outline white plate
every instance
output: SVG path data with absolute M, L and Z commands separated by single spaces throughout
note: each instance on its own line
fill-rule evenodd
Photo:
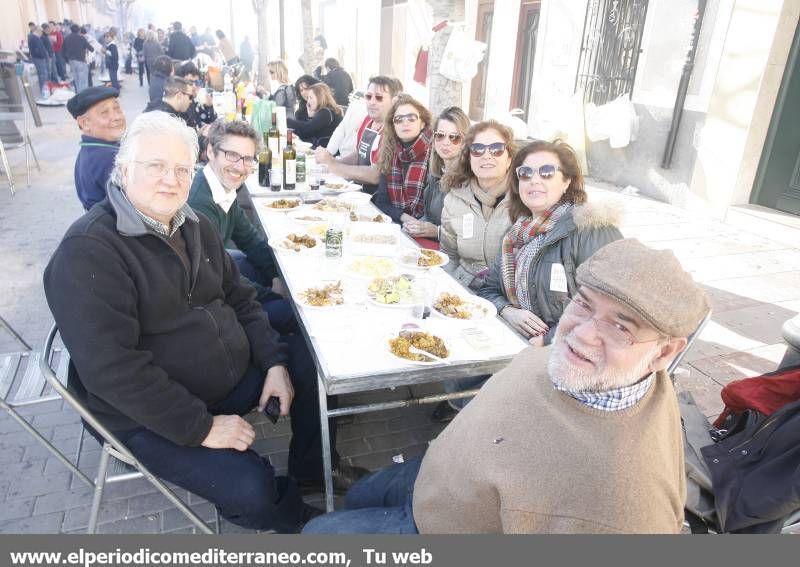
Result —
M 309 210 L 319 212 L 331 214 L 348 215 L 355 207 L 350 203 L 345 202 L 333 197 L 328 197 L 313 205 L 310 205 Z
M 291 210 L 287 215 L 288 219 L 301 225 L 311 225 L 319 223 L 325 223 L 329 222 L 331 218 L 330 214 L 324 212 L 311 210 L 307 206 L 300 209 Z M 309 220 L 309 217 L 314 219 L 316 220 Z
M 431 310 L 435 316 L 452 321 L 467 323 L 489 319 L 496 315 L 496 308 L 492 303 L 481 297 L 459 293 L 447 292 L 442 292 L 457 296 L 465 303 L 472 304 L 478 311 L 482 310 L 484 314 L 466 319 L 462 319 L 443 314 L 431 304 Z M 440 292 L 433 301 L 434 305 L 441 295 Z
M 449 257 L 445 254 L 439 251 L 424 249 L 420 248 L 419 253 L 429 253 L 437 255 L 441 259 L 441 263 L 434 266 L 419 266 L 415 261 L 411 260 L 409 261 L 408 256 L 415 254 L 416 250 L 414 249 L 406 248 L 399 253 L 397 257 L 399 263 L 402 267 L 422 270 L 426 270 L 434 268 L 440 268 L 449 263 Z
M 398 278 L 404 276 L 411 280 L 411 287 L 409 291 L 408 297 L 405 298 L 396 303 L 383 303 L 374 298 L 369 289 L 372 284 L 377 278 L 375 278 L 368 283 L 366 292 L 368 302 L 379 307 L 408 309 L 415 304 L 413 293 L 413 285 L 414 276 L 410 274 L 400 274 L 396 276 L 390 276 Z M 380 278 L 381 279 L 389 279 L 387 278 Z
M 347 261 L 344 270 L 347 275 L 360 279 L 367 279 L 371 280 L 378 277 L 387 277 L 397 274 L 397 265 L 395 261 L 388 258 L 369 256 L 362 256 L 364 257 L 353 258 Z M 369 267 L 372 263 L 372 268 Z
M 430 366 L 440 364 L 444 362 L 449 362 L 452 358 L 453 351 L 451 346 L 446 339 L 433 333 L 429 333 L 441 339 L 449 354 L 447 357 L 442 357 L 443 361 L 436 360 L 422 361 L 413 360 L 398 356 L 391 351 L 390 340 L 399 336 L 399 331 L 388 335 L 384 338 L 384 347 L 387 353 L 394 359 L 409 364 L 415 365 Z M 419 328 L 416 332 L 426 332 L 424 328 Z
M 269 212 L 278 213 L 286 213 L 297 210 L 303 206 L 303 201 L 298 197 L 290 197 L 267 198 L 257 197 L 255 200 L 259 207 Z M 278 201 L 285 201 L 296 202 L 297 204 L 290 208 L 277 208 L 271 205 Z
M 344 283 L 339 280 L 324 280 L 312 285 L 303 286 L 301 291 L 297 295 L 295 301 L 305 309 L 320 310 L 327 310 L 340 308 L 344 306 Z M 342 289 L 342 303 L 340 304 L 319 306 L 310 304 L 306 302 L 303 292 L 313 288 L 324 288 L 325 286 L 336 282 L 340 282 Z
M 359 192 L 363 189 L 362 185 L 334 176 L 328 175 L 325 180 L 325 184 L 320 186 L 320 191 L 326 194 L 344 194 L 352 192 Z
M 351 203 L 357 207 L 363 206 L 367 204 L 371 201 L 372 197 L 370 194 L 361 192 L 349 192 L 342 194 L 339 198 L 339 200 L 344 202 Z
M 392 224 L 392 220 L 389 216 L 382 213 L 377 213 L 371 210 L 369 211 L 360 210 L 353 213 L 357 215 L 358 220 L 354 220 L 348 216 L 349 222 L 356 223 L 365 223 L 384 224 L 388 225 Z M 376 222 L 373 220 L 371 220 L 380 216 L 383 220 L 383 222 Z M 363 219 L 360 217 L 365 217 Z
M 301 230 L 289 232 L 270 238 L 268 242 L 269 246 L 275 250 L 282 253 L 302 255 L 309 255 L 318 254 L 324 251 L 325 245 L 318 237 Z M 303 246 L 299 251 L 290 246 L 291 240 L 287 237 L 292 234 L 299 236 L 308 236 L 314 239 L 316 245 L 310 248 Z

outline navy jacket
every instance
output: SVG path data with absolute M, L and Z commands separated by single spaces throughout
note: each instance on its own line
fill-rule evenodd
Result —
M 29 33 L 27 38 L 29 51 L 30 55 L 32 59 L 45 59 L 48 57 L 47 52 L 42 42 L 41 37 L 33 33 Z
M 110 142 L 82 134 L 80 148 L 75 164 L 74 173 L 75 184 L 78 197 L 87 211 L 95 204 L 103 200 L 106 196 L 106 187 L 119 147 L 118 142 Z

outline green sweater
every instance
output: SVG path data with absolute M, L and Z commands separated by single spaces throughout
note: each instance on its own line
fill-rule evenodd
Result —
M 218 232 L 226 248 L 236 248 L 246 255 L 248 260 L 265 275 L 269 282 L 278 275 L 272 255 L 267 243 L 261 236 L 249 220 L 236 200 L 227 213 L 218 205 L 214 202 L 211 191 L 205 176 L 202 171 L 195 175 L 190 192 L 188 203 L 195 211 L 207 217 Z M 271 288 L 249 280 L 242 275 L 241 279 L 255 288 L 257 292 L 257 300 L 261 303 L 282 297 L 273 292 Z
M 490 378 L 476 397 L 435 440 L 427 451 L 414 487 L 413 514 L 420 533 L 678 533 L 682 527 L 685 486 L 681 424 L 675 393 L 665 372 L 658 372 L 654 385 L 636 405 L 623 411 L 594 410 L 554 388 L 547 374 L 547 361 L 552 348 L 530 347 L 519 354 L 507 368 Z

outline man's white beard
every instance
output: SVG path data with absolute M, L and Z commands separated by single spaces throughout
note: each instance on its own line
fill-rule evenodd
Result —
M 593 350 L 582 346 L 578 348 L 573 333 L 561 334 L 557 329 L 548 363 L 548 371 L 551 381 L 557 386 L 573 392 L 602 392 L 616 389 L 636 383 L 649 373 L 649 366 L 658 356 L 663 346 L 662 341 L 656 341 L 652 348 L 646 352 L 635 366 L 629 369 L 606 369 L 603 360 L 602 348 Z M 566 350 L 570 344 L 576 352 L 595 363 L 595 367 L 589 370 L 574 366 L 566 357 Z

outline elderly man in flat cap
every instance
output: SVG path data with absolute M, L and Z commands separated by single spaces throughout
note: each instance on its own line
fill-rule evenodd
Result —
M 491 378 L 477 396 L 430 445 L 424 458 L 392 466 L 361 480 L 348 492 L 345 510 L 316 518 L 303 531 L 314 533 L 678 533 L 682 527 L 685 487 L 681 425 L 675 392 L 665 369 L 687 343 L 687 337 L 709 311 L 707 298 L 670 252 L 649 249 L 636 240 L 626 239 L 607 244 L 577 269 L 578 288 L 560 319 L 552 346 L 545 348 L 527 348 L 505 369 Z
M 82 133 L 79 152 L 74 166 L 74 179 L 78 196 L 85 210 L 89 210 L 94 204 L 103 200 L 106 195 L 106 187 L 119 147 L 119 142 L 126 127 L 126 119 L 118 100 L 119 91 L 110 87 L 97 86 L 84 89 L 68 101 L 67 108 L 71 115 L 75 118 Z

